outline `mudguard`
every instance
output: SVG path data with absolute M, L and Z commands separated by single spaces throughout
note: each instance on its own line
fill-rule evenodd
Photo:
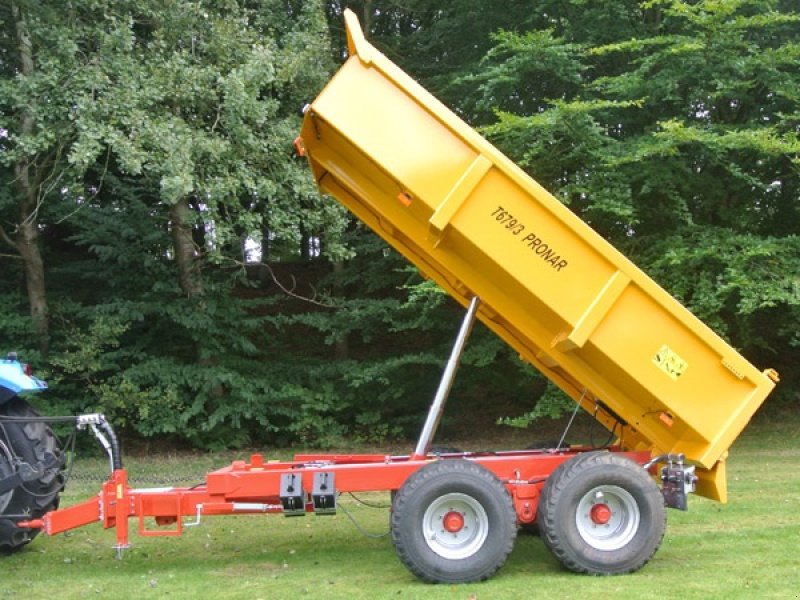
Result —
M 21 392 L 35 392 L 43 390 L 47 388 L 47 384 L 43 381 L 31 375 L 28 370 L 26 365 L 22 363 L 13 354 L 5 359 L 0 359 L 0 406 Z

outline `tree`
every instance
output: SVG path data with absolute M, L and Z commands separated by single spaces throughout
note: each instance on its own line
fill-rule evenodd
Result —
M 50 343 L 50 312 L 46 290 L 44 262 L 40 246 L 41 212 L 45 202 L 58 201 L 64 188 L 75 183 L 69 165 L 65 158 L 65 149 L 76 132 L 69 118 L 70 87 L 65 85 L 65 75 L 80 70 L 81 60 L 70 44 L 84 35 L 86 24 L 80 21 L 74 24 L 74 38 L 70 39 L 67 29 L 48 6 L 38 6 L 34 3 L 16 0 L 0 9 L 0 21 L 6 33 L 0 43 L 0 109 L 2 116 L 0 124 L 0 176 L 4 193 L 0 194 L 0 238 L 16 253 L 5 258 L 18 257 L 22 262 L 31 322 L 39 351 L 46 356 Z
M 32 316 L 43 313 L 40 349 L 48 349 L 53 411 L 100 410 L 138 434 L 181 438 L 205 447 L 301 440 L 322 445 L 353 435 L 375 440 L 388 435 L 416 433 L 462 314 L 456 305 L 331 200 L 319 196 L 303 160 L 292 153 L 302 105 L 312 99 L 345 53 L 340 3 L 266 0 L 16 2 L 0 7 L 5 36 L 0 39 L 0 222 L 7 251 L 1 256 L 5 286 L 0 292 L 0 338 L 28 350 Z M 371 41 L 508 153 L 549 189 L 759 364 L 787 365 L 797 358 L 799 305 L 797 126 L 798 122 L 797 19 L 788 3 L 753 0 L 588 3 L 581 1 L 439 2 L 372 0 L 347 4 L 358 11 Z M 452 403 L 485 419 L 527 410 L 544 388 L 500 341 L 479 326 L 471 337 Z M 47 280 L 46 309 L 34 314 L 25 270 L 36 262 L 19 243 L 39 250 Z M 536 411 L 546 414 L 560 405 L 546 392 Z M 28 38 L 33 69 L 24 65 Z
M 38 208 L 33 231 L 46 230 L 51 257 L 50 276 L 56 279 L 59 295 L 57 354 L 51 359 L 64 396 L 76 385 L 72 408 L 107 407 L 146 433 L 175 431 L 182 422 L 186 435 L 198 437 L 226 420 L 225 427 L 249 409 L 226 406 L 226 393 L 251 373 L 253 365 L 236 355 L 255 355 L 256 320 L 235 294 L 235 285 L 249 286 L 244 244 L 291 242 L 299 258 L 302 232 L 326 230 L 326 251 L 336 257 L 336 231 L 344 222 L 340 208 L 320 200 L 302 162 L 293 156 L 292 142 L 299 127 L 299 108 L 326 79 L 329 53 L 321 7 L 318 3 L 265 0 L 249 2 L 121 2 L 25 3 L 34 52 L 41 67 L 38 78 L 20 77 L 9 61 L 4 61 L 4 114 L 24 115 L 32 107 L 42 107 L 27 140 L 13 121 L 3 125 L 5 177 L 11 183 L 16 156 L 41 158 L 38 142 L 59 161 L 44 161 L 60 183 Z M 261 376 L 254 385 L 239 385 L 236 396 L 246 398 L 265 383 Z M 158 406 L 173 406 L 177 414 L 152 414 Z M 2 209 L 8 215 L 18 199 L 5 197 Z M 4 56 L 15 56 L 13 46 L 8 46 Z
M 727 0 L 691 2 L 616 2 L 587 9 L 585 2 L 545 3 L 543 21 L 529 33 L 501 32 L 479 73 L 461 80 L 478 91 L 464 103 L 474 111 L 494 109 L 497 121 L 484 131 L 543 183 L 749 357 L 759 363 L 776 365 L 791 377 L 798 312 L 797 280 L 800 273 L 798 195 L 798 118 L 800 78 L 796 65 L 800 19 L 787 3 Z

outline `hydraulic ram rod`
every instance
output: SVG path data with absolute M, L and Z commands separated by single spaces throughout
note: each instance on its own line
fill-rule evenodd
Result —
M 431 444 L 443 413 L 445 404 L 450 392 L 464 347 L 473 327 L 480 299 L 475 295 L 472 299 L 465 316 L 444 371 L 421 433 L 412 459 L 421 459 L 425 457 L 430 449 Z

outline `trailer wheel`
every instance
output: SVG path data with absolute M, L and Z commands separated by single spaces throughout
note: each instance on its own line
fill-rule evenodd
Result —
M 424 581 L 435 583 L 464 583 L 483 580 L 493 575 L 504 563 L 513 546 L 516 535 L 516 516 L 510 495 L 505 487 L 496 476 L 482 466 L 463 459 L 447 459 L 434 462 L 411 475 L 398 492 L 394 501 L 391 522 L 392 538 L 399 558 L 411 572 Z
M 15 524 L 20 520 L 37 518 L 58 506 L 59 495 L 64 483 L 62 471 L 64 460 L 56 439 L 48 425 L 41 422 L 23 422 L 0 421 L 0 480 L 15 474 L 23 464 L 41 472 L 18 487 L 10 490 L 0 496 L 0 552 L 7 553 L 18 550 L 34 539 L 39 529 L 21 529 Z M 22 419 L 40 416 L 23 398 L 15 397 L 0 407 L 0 417 L 13 417 Z
M 594 452 L 581 455 L 564 463 L 548 478 L 539 501 L 538 522 L 544 542 L 564 565 L 572 571 L 597 575 L 607 575 L 633 572 L 645 565 L 660 546 L 666 527 L 666 513 L 662 496 L 654 480 L 636 463 L 624 457 L 606 452 Z

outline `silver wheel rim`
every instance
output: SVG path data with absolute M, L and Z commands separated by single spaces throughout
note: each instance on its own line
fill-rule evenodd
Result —
M 474 555 L 483 545 L 488 535 L 488 518 L 485 510 L 481 504 L 471 496 L 460 493 L 450 493 L 441 496 L 432 502 L 424 513 L 422 526 L 424 538 L 429 548 L 438 555 L 447 559 L 462 559 Z M 453 531 L 453 521 L 461 525 L 457 531 Z
M 621 549 L 632 540 L 638 531 L 641 516 L 638 505 L 632 495 L 620 486 L 604 485 L 593 488 L 580 499 L 576 514 L 577 531 L 586 543 L 598 550 L 611 551 Z

